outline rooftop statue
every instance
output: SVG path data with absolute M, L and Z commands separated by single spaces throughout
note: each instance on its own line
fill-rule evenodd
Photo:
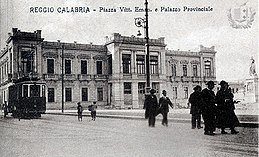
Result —
M 256 68 L 255 63 L 255 59 L 254 61 L 253 57 L 251 57 L 251 61 L 252 61 L 250 66 L 249 73 L 250 76 L 257 76 L 255 66 Z

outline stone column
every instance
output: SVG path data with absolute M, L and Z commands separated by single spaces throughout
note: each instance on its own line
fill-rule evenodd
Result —
M 112 88 L 113 94 L 114 92 L 113 97 L 114 97 L 113 100 L 114 100 L 112 105 L 113 105 L 117 108 L 123 108 L 121 109 L 125 108 L 124 103 L 124 96 L 123 87 L 123 83 L 119 82 L 114 82 Z
M 137 81 L 135 82 L 136 81 L 132 82 L 132 103 L 133 109 L 138 108 L 140 107 L 138 101 L 138 82 Z

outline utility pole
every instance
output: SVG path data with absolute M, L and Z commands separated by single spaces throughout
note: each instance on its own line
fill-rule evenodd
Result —
M 61 78 L 62 90 L 62 114 L 64 111 L 64 44 L 62 44 L 61 59 L 62 59 L 61 64 L 62 68 L 61 72 L 62 70 L 61 74 Z

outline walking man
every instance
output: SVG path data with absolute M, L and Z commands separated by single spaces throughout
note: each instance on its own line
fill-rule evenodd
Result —
M 162 121 L 162 125 L 167 126 L 168 126 L 168 120 L 167 118 L 169 110 L 169 106 L 167 105 L 170 105 L 173 110 L 173 105 L 169 98 L 167 97 L 166 96 L 167 93 L 164 89 L 162 92 L 163 96 L 159 99 L 159 110 L 163 117 Z
M 208 86 L 207 88 L 203 89 L 201 95 L 202 93 L 202 100 L 204 101 L 204 105 L 202 107 L 202 114 L 204 122 L 205 127 L 204 130 L 205 131 L 204 134 L 207 135 L 216 135 L 213 132 L 216 130 L 215 123 L 216 108 L 215 101 L 215 94 L 213 90 L 213 89 L 215 85 L 213 81 L 208 81 L 206 85 Z
M 204 128 L 201 125 L 201 106 L 203 102 L 202 103 L 201 92 L 201 86 L 198 85 L 192 89 L 195 91 L 190 95 L 189 100 L 190 105 L 191 103 L 190 113 L 192 116 L 191 122 L 192 126 L 192 129 L 195 129 L 196 128 L 196 124 L 197 124 L 197 128 L 199 129 Z
M 77 108 L 78 114 L 78 121 L 82 121 L 82 115 L 83 109 L 80 103 L 81 102 L 76 103 L 78 104 Z
M 145 114 L 145 118 L 147 119 L 148 117 L 148 123 L 149 127 L 155 127 L 155 120 L 156 120 L 155 118 L 157 114 L 158 108 L 158 103 L 156 95 L 154 95 L 155 91 L 156 90 L 152 89 L 150 91 L 150 95 L 147 95 L 145 99 L 144 106 L 145 111 L 146 109 Z
M 96 102 L 93 102 L 93 105 L 91 105 L 91 116 L 93 121 L 95 121 L 96 117 L 96 111 L 97 107 Z

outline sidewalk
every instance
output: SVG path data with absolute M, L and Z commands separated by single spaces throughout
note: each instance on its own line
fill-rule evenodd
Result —
M 145 111 L 143 110 L 135 109 L 133 110 L 97 110 L 97 117 L 108 118 L 131 119 L 144 120 L 145 120 L 144 115 Z M 168 116 L 168 120 L 174 122 L 179 122 L 190 123 L 191 125 L 191 115 L 189 114 L 190 110 L 188 109 L 174 109 L 169 112 Z M 240 126 L 243 127 L 257 127 L 258 129 L 258 115 L 254 114 L 249 114 L 238 111 L 236 113 L 238 118 L 240 121 Z M 77 116 L 77 110 L 64 110 L 63 114 L 60 110 L 48 110 L 47 109 L 46 114 L 64 115 L 73 116 Z M 90 117 L 90 111 L 85 111 L 84 110 L 83 115 L 84 116 Z M 157 116 L 158 121 L 159 120 L 163 119 L 162 118 L 161 114 Z

